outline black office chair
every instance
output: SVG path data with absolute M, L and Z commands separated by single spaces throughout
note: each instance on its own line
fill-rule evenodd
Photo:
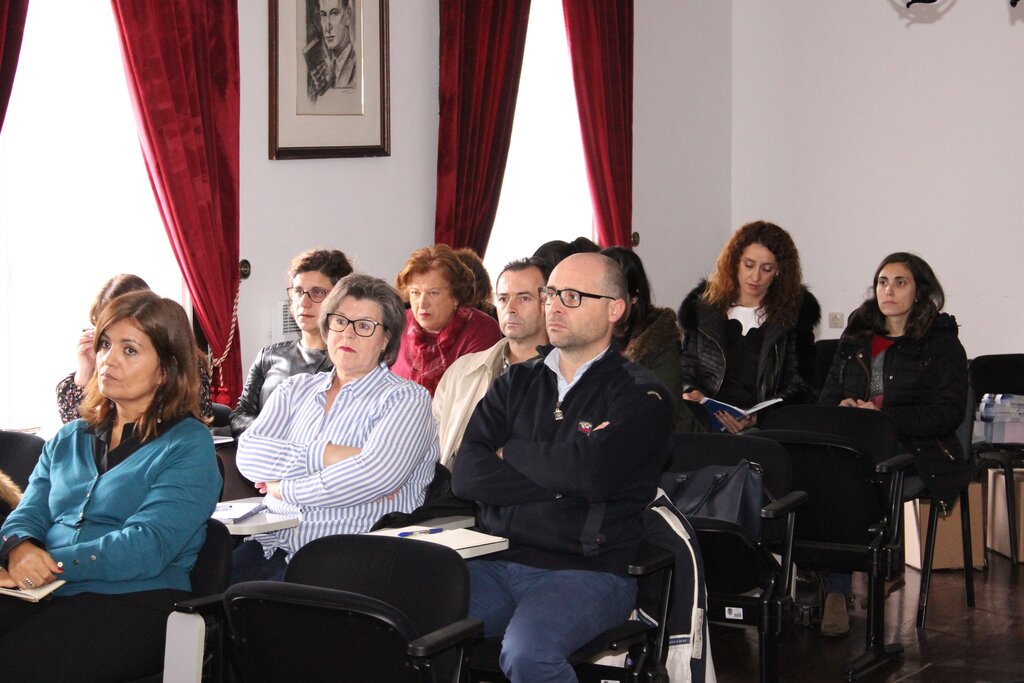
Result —
M 27 486 L 29 478 L 40 457 L 45 441 L 36 435 L 15 431 L 0 430 L 0 469 L 10 477 L 23 491 Z
M 1012 564 L 1019 564 L 1018 547 L 1018 527 L 1014 467 L 1024 467 L 1024 443 L 1000 443 L 994 444 L 989 441 L 973 444 L 973 453 L 976 465 L 984 469 L 1002 469 L 1004 478 L 1011 557 Z M 987 394 L 1024 394 L 1024 354 L 1000 354 L 979 356 L 971 360 L 968 368 L 969 380 L 976 400 Z
M 163 671 L 137 683 L 152 683 L 164 680 L 202 680 L 227 681 L 226 662 L 223 655 L 225 635 L 222 628 L 221 595 L 227 587 L 230 578 L 233 544 L 231 536 L 224 524 L 210 518 L 206 524 L 206 536 L 190 576 L 193 599 L 178 602 L 168 620 Z
M 214 429 L 220 429 L 226 427 L 230 428 L 230 420 L 231 408 L 226 405 L 214 402 L 212 403 L 213 419 L 211 426 Z
M 760 680 L 765 683 L 777 680 L 778 643 L 789 631 L 793 622 L 791 588 L 793 534 L 797 508 L 807 500 L 807 494 L 801 491 L 790 491 L 792 468 L 788 452 L 780 445 L 767 440 L 738 435 L 710 434 L 675 434 L 674 439 L 674 457 L 668 473 L 681 473 L 715 465 L 731 466 L 745 460 L 759 467 L 766 490 L 776 499 L 763 507 L 761 514 L 766 523 L 758 537 L 739 524 L 712 518 L 692 516 L 686 517 L 696 531 L 703 558 L 708 596 L 707 617 L 710 621 L 730 626 L 752 626 L 757 628 L 759 639 Z M 781 562 L 772 554 L 774 548 L 781 552 Z
M 469 578 L 464 561 L 453 549 L 429 543 L 374 535 L 340 535 L 321 538 L 302 547 L 289 562 L 284 582 L 248 582 L 234 585 L 224 594 L 224 605 L 230 627 L 233 659 L 239 681 L 345 680 L 358 681 L 419 681 L 452 680 L 446 677 L 457 672 L 461 681 L 466 675 L 467 643 L 482 633 L 482 622 L 468 618 Z
M 858 441 L 872 456 L 875 463 L 897 455 L 897 436 L 891 421 L 876 411 L 827 406 L 785 406 L 765 417 L 766 428 L 793 429 L 834 434 Z M 925 628 L 939 511 L 938 505 L 930 505 L 929 519 L 925 539 L 925 547 L 922 559 L 920 588 L 917 619 L 917 628 Z M 960 519 L 962 528 L 965 593 L 968 609 L 975 606 L 971 536 L 970 509 L 967 486 L 959 494 Z M 916 499 L 931 500 L 925 481 L 911 470 L 904 473 L 903 500 L 908 501 Z M 971 430 L 973 426 L 973 400 L 969 394 L 964 419 L 957 430 L 962 446 L 969 448 Z
M 854 680 L 879 666 L 902 656 L 903 647 L 896 643 L 886 645 L 884 630 L 884 581 L 900 575 L 903 569 L 902 509 L 903 471 L 912 461 L 912 455 L 902 454 L 877 463 L 871 451 L 856 441 L 837 435 L 795 430 L 765 429 L 751 432 L 751 436 L 770 439 L 780 443 L 789 451 L 793 465 L 793 489 L 806 491 L 809 497 L 796 520 L 793 545 L 793 561 L 802 569 L 843 572 L 864 571 L 868 577 L 867 626 L 865 653 L 846 666 L 846 680 Z M 818 430 L 828 426 L 828 411 L 851 409 L 807 406 L 820 409 Z M 883 429 L 878 433 L 864 434 L 865 439 L 886 438 Z M 870 414 L 879 419 L 884 417 L 872 411 L 849 411 Z
M 805 378 L 812 387 L 816 398 L 818 396 L 826 383 L 839 342 L 839 339 L 823 339 L 815 341 L 815 369 L 814 376 L 810 378 Z
M 474 517 L 476 510 L 474 503 L 456 497 L 452 491 L 450 470 L 436 462 L 434 476 L 425 492 L 423 504 L 411 512 L 407 513 L 396 511 L 385 514 L 372 526 L 371 531 L 387 528 L 398 528 L 406 526 L 420 525 L 427 521 L 442 518 L 462 516 Z

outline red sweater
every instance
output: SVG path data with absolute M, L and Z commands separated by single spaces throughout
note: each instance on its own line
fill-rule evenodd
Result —
M 479 310 L 463 306 L 458 308 L 449 323 L 439 333 L 431 333 L 425 330 L 417 323 L 411 310 L 406 310 L 406 324 L 398 357 L 391 370 L 394 374 L 414 381 L 425 387 L 432 396 L 444 372 L 458 358 L 465 354 L 488 349 L 502 338 L 499 326 L 494 319 Z

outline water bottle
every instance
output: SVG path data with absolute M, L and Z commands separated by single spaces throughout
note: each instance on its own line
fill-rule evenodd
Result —
M 983 422 L 991 422 L 994 420 L 995 404 L 995 396 L 992 394 L 984 394 L 979 405 L 979 419 Z

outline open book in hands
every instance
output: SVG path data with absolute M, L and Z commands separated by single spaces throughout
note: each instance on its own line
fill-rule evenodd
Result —
M 706 397 L 699 401 L 710 417 L 712 432 L 727 431 L 715 414 L 723 411 L 737 419 L 751 415 L 764 408 L 782 401 L 782 398 L 775 398 L 761 402 L 748 409 L 742 409 L 730 404 Z
M 31 602 L 38 602 L 52 593 L 67 582 L 61 579 L 37 588 L 16 589 L 6 588 L 0 588 L 0 595 L 5 595 Z

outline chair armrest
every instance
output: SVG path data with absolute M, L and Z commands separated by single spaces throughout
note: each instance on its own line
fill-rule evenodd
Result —
M 408 644 L 407 652 L 410 656 L 419 657 L 430 657 L 438 653 L 455 646 L 460 643 L 479 636 L 483 635 L 483 624 L 480 620 L 472 618 L 466 618 L 445 626 L 414 640 Z
M 807 501 L 809 497 L 805 491 L 796 490 L 790 492 L 781 498 L 765 506 L 761 512 L 762 519 L 777 519 L 782 517 L 796 509 Z
M 645 576 L 670 567 L 674 567 L 675 557 L 672 552 L 646 544 L 642 544 L 635 559 L 627 566 L 627 573 L 632 576 Z
M 205 595 L 200 598 L 189 598 L 186 600 L 179 600 L 174 603 L 174 611 L 184 612 L 190 614 L 209 614 L 218 611 L 218 607 L 224 604 L 224 593 L 215 593 L 212 595 Z
M 903 469 L 913 463 L 915 457 L 910 453 L 904 452 L 889 458 L 875 465 L 875 473 L 890 473 L 894 471 Z
M 972 445 L 972 452 L 977 461 L 981 462 L 988 461 L 996 464 L 1002 467 L 1008 467 L 1016 461 L 1024 458 L 1024 444 L 1014 443 L 1006 443 L 994 444 L 985 442 Z
M 223 592 L 211 595 L 189 599 L 176 602 L 174 606 L 175 611 L 185 613 L 205 615 L 218 613 L 222 611 L 223 603 Z

